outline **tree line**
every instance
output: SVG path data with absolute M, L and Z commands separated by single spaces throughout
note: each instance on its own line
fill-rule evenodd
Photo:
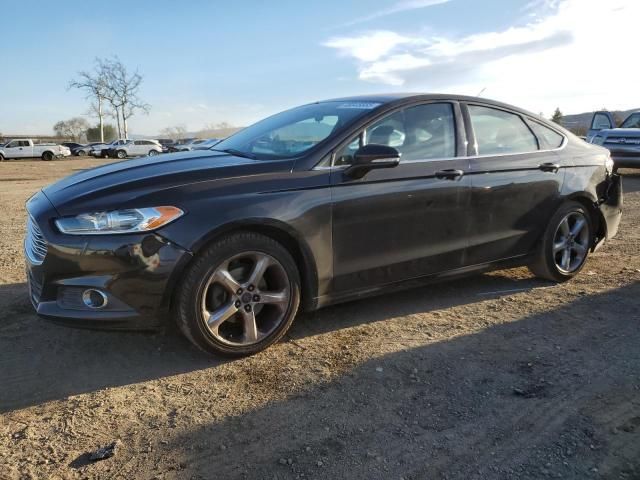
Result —
M 92 129 L 83 117 L 76 117 L 55 123 L 54 130 L 57 135 L 69 137 L 77 141 L 84 137 L 88 139 L 104 142 L 106 138 L 113 138 L 117 132 L 117 137 L 127 139 L 129 131 L 129 119 L 137 113 L 148 113 L 150 106 L 140 98 L 139 93 L 144 77 L 136 70 L 131 73 L 118 57 L 102 59 L 97 57 L 92 70 L 78 72 L 76 79 L 70 81 L 68 88 L 82 90 L 85 94 L 85 98 L 90 101 L 89 114 L 98 117 L 98 126 Z M 104 122 L 108 116 L 116 121 L 116 128 Z

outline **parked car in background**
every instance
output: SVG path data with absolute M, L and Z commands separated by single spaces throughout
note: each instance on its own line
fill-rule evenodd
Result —
M 188 340 L 207 352 L 235 356 L 257 353 L 284 336 L 300 309 L 313 310 L 332 304 L 486 270 L 526 265 L 539 277 L 558 282 L 568 281 L 581 271 L 590 253 L 616 234 L 621 219 L 622 189 L 608 151 L 580 140 L 565 129 L 522 109 L 482 98 L 447 95 L 392 94 L 336 99 L 301 106 L 272 116 L 234 134 L 208 150 L 118 162 L 79 172 L 44 188 L 29 199 L 25 250 L 30 297 L 38 315 L 75 325 L 120 328 L 158 328 L 170 313 Z
M 71 149 L 72 153 L 72 155 L 79 156 L 85 156 L 89 155 L 91 151 L 95 146 L 100 145 L 104 145 L 104 143 L 100 142 L 93 142 L 88 144 L 87 144 L 76 147 Z
M 622 123 L 619 128 L 616 128 L 616 124 L 613 114 L 608 111 L 598 111 L 593 116 L 590 129 L 587 135 L 587 142 L 604 147 L 610 151 L 616 169 L 619 168 L 640 168 L 640 112 L 636 112 L 629 115 Z
M 99 143 L 93 146 L 90 152 L 90 155 L 101 158 L 107 158 L 109 149 L 119 147 L 117 146 L 124 145 L 129 140 L 119 139 L 106 144 L 104 143 Z
M 199 140 L 196 138 L 183 138 L 177 140 L 171 145 L 168 147 L 169 152 L 175 152 L 180 151 L 179 149 L 184 145 L 186 145 L 190 143 L 195 140 Z
M 193 146 L 192 150 L 207 150 L 209 149 L 221 141 L 221 139 L 208 139 L 198 144 Z
M 79 147 L 83 147 L 85 145 L 83 144 L 82 144 L 74 142 L 61 142 L 60 145 L 68 147 L 71 151 L 73 155 L 74 148 L 75 149 Z
M 40 158 L 47 161 L 62 157 L 70 156 L 71 152 L 69 148 L 65 146 L 51 143 L 40 144 L 34 143 L 32 139 L 16 139 L 8 142 L 0 147 L 0 162 L 6 159 L 29 158 Z
M 211 146 L 219 141 L 218 139 L 193 139 L 192 141 L 184 144 L 175 146 L 174 151 L 189 151 L 199 149 L 206 149 L 211 147 Z
M 143 156 L 147 155 L 152 156 L 162 153 L 163 151 L 162 147 L 158 141 L 149 139 L 141 139 L 137 140 L 131 140 L 121 145 L 115 146 L 107 150 L 107 157 L 123 159 L 128 157 Z
M 164 153 L 165 153 L 169 152 L 169 148 L 176 142 L 172 139 L 157 139 L 158 143 L 162 146 L 163 152 Z

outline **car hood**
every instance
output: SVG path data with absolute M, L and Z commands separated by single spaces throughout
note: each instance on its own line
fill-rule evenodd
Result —
M 614 129 L 608 129 L 602 130 L 596 133 L 596 135 L 611 136 L 615 136 L 633 138 L 640 138 L 640 129 L 634 128 L 616 128 Z
M 217 182 L 222 179 L 251 177 L 257 175 L 290 171 L 292 167 L 292 161 L 272 161 L 254 160 L 212 151 L 193 151 L 139 158 L 108 164 L 95 168 L 78 172 L 44 188 L 43 191 L 61 216 L 85 212 L 89 209 L 98 208 L 113 209 L 131 207 L 131 203 L 142 197 L 162 198 L 162 191 L 196 183 Z

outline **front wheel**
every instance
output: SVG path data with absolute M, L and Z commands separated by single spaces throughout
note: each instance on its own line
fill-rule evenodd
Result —
M 158 154 L 159 153 L 155 150 L 151 150 L 148 152 L 148 156 L 154 156 Z
M 116 155 L 118 159 L 122 159 L 126 158 L 127 155 L 125 151 L 123 150 L 118 150 L 116 153 Z
M 77 152 L 76 156 L 85 156 L 88 154 L 83 150 L 81 150 Z
M 592 240 L 592 223 L 589 213 L 581 203 L 571 201 L 565 204 L 554 214 L 547 228 L 535 261 L 530 267 L 532 272 L 539 277 L 558 282 L 562 282 L 570 279 L 577 275 L 583 267 L 587 259 Z
M 187 271 L 178 292 L 176 305 L 177 323 L 184 335 L 199 348 L 209 353 L 232 357 L 251 355 L 265 349 L 280 339 L 290 327 L 298 310 L 300 299 L 300 281 L 297 267 L 289 252 L 280 244 L 269 237 L 251 232 L 243 232 L 226 236 L 215 242 L 203 251 Z
M 2 162 L 6 159 L 5 158 L 1 153 L 0 155 L 0 162 Z

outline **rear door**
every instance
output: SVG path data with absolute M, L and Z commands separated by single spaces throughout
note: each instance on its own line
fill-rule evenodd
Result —
M 564 136 L 539 122 L 508 110 L 481 104 L 467 104 L 465 111 L 472 148 L 470 160 L 471 199 L 470 203 L 469 244 L 466 261 L 467 265 L 473 265 L 520 256 L 532 252 L 545 229 L 549 219 L 558 206 L 565 171 L 558 152 L 565 142 Z
M 382 285 L 462 267 L 466 241 L 469 178 L 465 175 L 469 168 L 469 161 L 465 157 L 464 129 L 456 129 L 463 124 L 458 104 L 446 102 L 410 106 L 393 112 L 374 122 L 335 152 L 331 179 L 333 209 L 334 292 L 338 294 Z M 401 154 L 400 164 L 394 168 L 369 171 L 363 178 L 354 179 L 345 174 L 345 169 L 350 164 L 357 149 L 363 144 L 380 144 L 395 147 Z

